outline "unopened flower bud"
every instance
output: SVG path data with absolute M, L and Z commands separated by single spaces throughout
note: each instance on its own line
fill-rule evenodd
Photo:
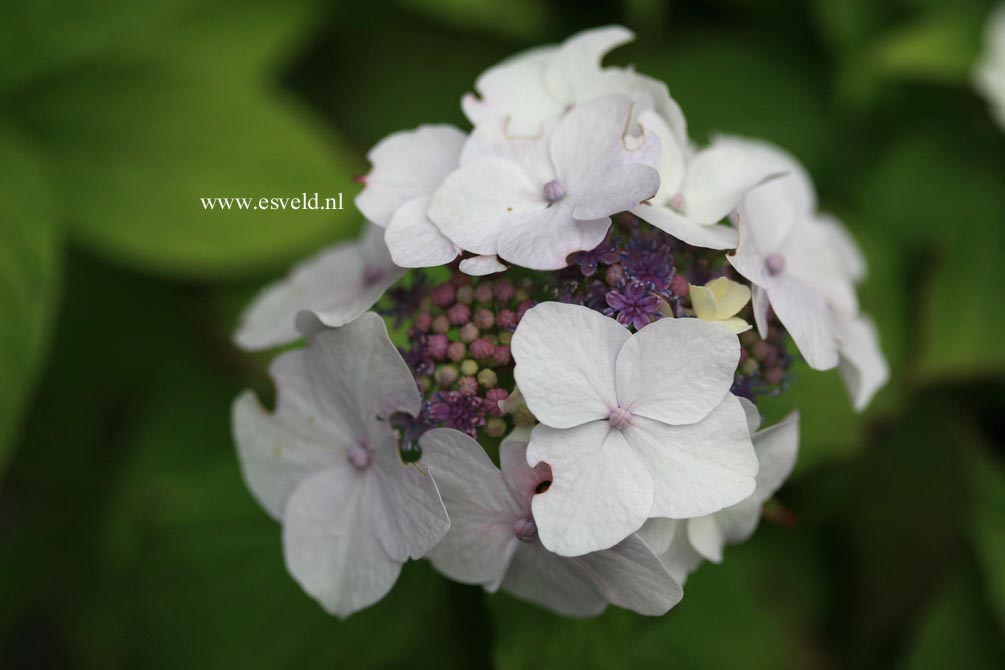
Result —
M 499 345 L 494 348 L 493 355 L 493 361 L 496 365 L 503 366 L 509 365 L 511 358 L 511 351 L 509 346 L 505 345 Z
M 689 295 L 690 285 L 685 276 L 679 274 L 674 276 L 670 284 L 670 292 L 679 297 L 686 297 Z
M 456 287 L 452 284 L 447 283 L 438 285 L 432 289 L 431 296 L 434 304 L 442 308 L 446 308 L 453 304 L 456 294 Z
M 450 343 L 446 335 L 442 334 L 432 334 L 427 337 L 427 351 L 434 360 L 441 360 L 446 356 L 448 347 Z
M 764 381 L 772 385 L 777 385 L 782 383 L 784 379 L 784 371 L 776 366 L 765 371 L 763 375 Z
M 625 279 L 625 274 L 624 267 L 620 264 L 615 264 L 610 266 L 609 266 L 605 272 L 605 280 L 608 285 L 612 286 L 616 286 Z
M 524 301 L 529 299 L 529 294 L 527 290 L 522 288 L 516 290 L 514 296 L 515 300 L 520 301 Z
M 478 328 L 483 330 L 492 328 L 495 323 L 495 317 L 492 311 L 485 309 L 479 309 L 474 315 L 473 322 Z
M 496 319 L 496 323 L 500 329 L 505 329 L 513 328 L 517 323 L 516 313 L 513 310 L 505 309 L 499 312 Z
M 488 389 L 495 387 L 498 381 L 496 373 L 492 370 L 487 368 L 480 371 L 477 376 L 477 380 L 479 384 Z
M 474 290 L 474 298 L 476 302 L 483 304 L 487 304 L 492 301 L 493 293 L 493 288 L 491 282 L 482 281 Z
M 505 420 L 501 418 L 493 416 L 486 421 L 485 432 L 488 437 L 498 438 L 504 436 L 507 429 L 507 425 Z
M 490 415 L 500 417 L 504 415 L 505 411 L 501 405 L 502 401 L 506 400 L 509 394 L 505 389 L 496 387 L 488 390 L 485 396 L 486 407 L 487 411 Z
M 441 386 L 450 386 L 459 379 L 459 372 L 456 366 L 447 364 L 438 367 L 434 375 L 435 381 Z
M 752 355 L 759 360 L 763 360 L 768 357 L 773 349 L 770 344 L 762 340 L 758 340 L 752 345 L 751 350 Z
M 427 333 L 432 328 L 432 316 L 427 312 L 421 312 L 415 317 L 414 326 L 418 332 Z
M 470 322 L 463 325 L 460 330 L 460 340 L 465 343 L 471 343 L 480 336 L 480 332 L 477 326 Z
M 458 391 L 463 395 L 475 395 L 478 390 L 478 381 L 472 376 L 464 376 L 459 379 L 457 383 Z
M 469 304 L 472 302 L 474 295 L 474 289 L 469 285 L 458 287 L 456 297 L 457 302 L 464 304 Z
M 511 343 L 513 334 L 509 331 L 503 331 L 498 334 L 497 338 L 499 344 L 504 345 L 508 345 Z
M 757 360 L 753 358 L 749 358 L 740 368 L 741 372 L 748 375 L 756 372 L 759 368 L 759 364 Z
M 471 359 L 467 359 L 462 362 L 460 366 L 460 370 L 463 375 L 472 376 L 478 373 L 479 367 L 477 362 Z
M 516 291 L 512 284 L 507 280 L 503 279 L 498 281 L 495 283 L 494 292 L 496 299 L 500 301 L 505 302 L 513 299 Z
M 451 342 L 447 349 L 446 355 L 451 361 L 458 362 L 462 361 L 466 357 L 467 353 L 465 344 L 460 342 Z
M 440 333 L 438 334 L 446 333 L 450 328 L 450 323 L 448 318 L 444 315 L 438 315 L 433 319 L 432 326 L 433 333 Z
M 457 303 L 450 307 L 447 312 L 447 316 L 451 324 L 456 326 L 460 326 L 468 322 L 471 316 L 471 309 L 467 304 L 461 303 Z
M 470 353 L 475 359 L 482 360 L 490 358 L 494 355 L 494 350 L 495 348 L 491 342 L 483 338 L 479 338 L 470 344 Z

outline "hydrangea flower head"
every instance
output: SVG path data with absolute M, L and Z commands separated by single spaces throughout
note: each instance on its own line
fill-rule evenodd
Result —
M 889 375 L 873 322 L 859 310 L 855 287 L 866 278 L 865 261 L 847 228 L 817 209 L 814 185 L 798 161 L 769 144 L 722 135 L 705 148 L 689 141 L 684 115 L 663 84 L 632 70 L 601 65 L 605 53 L 633 37 L 621 27 L 605 27 L 517 56 L 486 71 L 462 103 L 472 130 L 432 124 L 391 134 L 373 148 L 357 206 L 369 222 L 360 240 L 325 251 L 261 294 L 248 310 L 234 339 L 244 348 L 259 349 L 305 340 L 304 346 L 278 355 L 271 369 L 279 401 L 270 413 L 247 391 L 234 402 L 233 427 L 245 481 L 262 506 L 283 525 L 283 549 L 291 575 L 327 610 L 344 617 L 377 601 L 392 587 L 404 561 L 425 556 L 449 579 L 511 593 L 565 616 L 594 616 L 610 604 L 657 616 L 679 603 L 683 579 L 703 561 L 722 561 L 724 545 L 746 540 L 756 528 L 761 508 L 791 472 L 798 444 L 798 414 L 761 431 L 756 402 L 799 389 L 789 366 L 800 355 L 815 369 L 838 367 L 857 409 L 864 408 Z

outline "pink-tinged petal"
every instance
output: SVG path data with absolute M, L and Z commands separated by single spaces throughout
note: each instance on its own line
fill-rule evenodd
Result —
M 351 468 L 331 469 L 315 474 L 303 482 L 290 497 L 284 510 L 283 541 L 285 560 L 290 572 L 303 589 L 331 613 L 343 618 L 377 602 L 392 589 L 402 565 L 387 555 L 377 538 L 372 526 L 369 491 L 373 480 Z
M 514 134 L 510 126 L 510 118 L 506 117 L 488 122 L 476 128 L 469 137 L 461 154 L 460 165 L 466 165 L 482 158 L 492 158 L 508 160 L 517 164 L 535 181 L 542 185 L 554 178 L 555 174 L 551 162 L 549 148 L 549 140 L 558 122 L 554 121 L 544 122 L 536 133 L 529 135 Z
M 685 426 L 674 426 L 635 415 L 623 433 L 632 450 L 646 465 L 654 482 L 654 501 L 649 516 L 676 518 L 689 518 L 716 512 L 741 501 L 754 492 L 758 463 L 751 441 L 744 412 L 734 396 L 730 395 L 701 422 Z
M 762 418 L 758 409 L 754 403 L 746 398 L 742 397 L 737 397 L 743 409 L 747 419 L 748 429 L 752 436 L 753 436 L 761 424 Z
M 602 242 L 612 224 L 610 218 L 578 221 L 574 219 L 570 207 L 562 203 L 557 203 L 548 208 L 530 214 L 512 222 L 507 229 L 501 231 L 498 240 L 498 252 L 500 257 L 515 265 L 537 270 L 556 270 L 566 267 L 568 254 L 594 248 Z
M 420 441 L 423 452 L 420 462 L 436 481 L 450 518 L 450 530 L 428 556 L 436 569 L 452 579 L 465 583 L 489 585 L 497 585 L 506 571 L 514 542 L 520 542 L 514 535 L 513 524 L 522 512 L 516 508 L 498 470 L 488 458 L 479 444 L 459 431 L 447 429 L 435 429 L 424 434 Z
M 545 80 L 546 68 L 557 50 L 554 46 L 533 49 L 516 55 L 485 71 L 476 81 L 475 88 L 479 95 L 465 95 L 462 100 L 462 109 L 473 125 L 477 126 L 508 117 L 509 132 L 518 135 L 534 135 L 545 121 L 557 117 L 564 111 L 565 103 L 559 100 L 548 90 Z
M 411 268 L 434 267 L 451 262 L 460 252 L 459 247 L 445 237 L 436 225 L 427 216 L 430 197 L 423 196 L 414 199 L 400 207 L 395 213 L 385 233 L 385 240 L 395 264 L 401 267 Z
M 688 540 L 693 548 L 705 559 L 715 563 L 722 562 L 723 550 L 726 545 L 740 543 L 750 538 L 758 524 L 761 512 L 761 504 L 752 497 L 717 513 L 686 520 L 686 531 Z
M 604 175 L 597 175 L 582 184 L 581 192 L 570 196 L 573 207 L 572 213 L 575 219 L 583 221 L 607 217 L 622 211 L 630 210 L 654 195 L 659 187 L 659 176 L 656 170 L 647 165 L 639 164 L 615 166 Z
M 729 225 L 708 225 L 698 224 L 668 207 L 646 203 L 633 207 L 630 211 L 647 222 L 674 237 L 693 246 L 712 249 L 732 249 L 736 247 L 738 242 L 737 230 Z
M 613 25 L 583 31 L 567 39 L 556 51 L 553 58 L 548 61 L 545 74 L 548 90 L 559 99 L 570 103 L 584 101 L 583 94 L 592 92 L 591 85 L 601 73 L 600 67 L 603 56 L 608 52 L 634 39 L 634 33 L 621 26 Z
M 541 185 L 534 182 L 519 165 L 511 161 L 487 157 L 468 164 L 451 174 L 434 194 L 428 214 L 444 235 L 462 248 L 475 254 L 492 255 L 497 253 L 499 235 L 516 221 L 532 213 L 545 210 L 549 204 L 544 199 Z
M 531 502 L 539 485 L 552 479 L 550 469 L 545 463 L 540 463 L 533 467 L 528 464 L 526 455 L 528 442 L 506 439 L 500 447 L 500 467 L 503 480 L 509 492 L 514 505 L 514 509 L 519 513 L 526 516 L 531 513 Z
M 261 350 L 293 342 L 302 336 L 295 325 L 297 315 L 304 310 L 310 310 L 322 326 L 338 327 L 350 322 L 374 305 L 383 293 L 404 274 L 404 270 L 394 265 L 383 241 L 383 230 L 371 225 L 364 230 L 360 240 L 336 245 L 299 264 L 283 279 L 263 289 L 245 311 L 234 337 L 236 343 L 244 350 Z
M 500 261 L 496 255 L 483 255 L 463 259 L 459 264 L 459 270 L 464 273 L 473 276 L 485 276 L 505 271 L 508 267 Z
M 688 163 L 686 177 L 681 189 L 687 217 L 698 224 L 713 224 L 719 222 L 735 209 L 748 191 L 770 179 L 786 174 L 776 166 L 759 158 L 756 153 L 739 148 L 735 144 L 714 142 L 711 146 L 696 153 Z
M 799 443 L 799 427 L 800 417 L 798 411 L 792 411 L 781 421 L 754 434 L 752 439 L 759 463 L 759 470 L 756 478 L 757 484 L 753 499 L 759 506 L 770 499 L 792 472 L 796 461 Z
M 659 517 L 655 517 L 647 520 L 635 535 L 644 542 L 657 556 L 667 552 L 676 534 L 684 532 L 683 525 L 687 521 Z
M 672 197 L 680 192 L 683 186 L 686 170 L 688 151 L 686 128 L 674 128 L 665 116 L 655 111 L 644 111 L 639 116 L 639 123 L 647 134 L 652 133 L 658 138 L 660 146 L 660 159 L 658 167 L 660 179 L 660 186 L 653 200 L 656 205 L 667 205 Z M 683 125 L 683 113 L 679 117 L 679 122 Z
M 648 516 L 653 504 L 653 482 L 651 472 L 626 441 L 624 435 L 605 420 L 591 422 L 571 429 L 557 430 L 541 424 L 535 427 L 527 453 L 528 463 L 546 462 L 552 470 L 552 482 L 546 491 L 535 496 L 531 503 L 541 541 L 547 549 L 564 556 L 575 556 L 610 548 L 640 528 Z
M 659 554 L 661 560 L 673 579 L 682 585 L 686 583 L 687 578 L 704 560 L 703 556 L 695 550 L 689 539 L 686 524 L 690 523 L 690 520 L 679 520 L 677 531 L 672 537 L 668 547 L 665 551 Z
M 307 348 L 282 355 L 299 358 L 300 375 L 306 380 L 315 403 L 326 417 L 341 417 L 354 437 L 367 437 L 372 448 L 388 444 L 386 423 L 376 420 L 378 416 L 385 418 L 398 411 L 416 415 L 421 407 L 421 397 L 408 367 L 389 338 L 383 319 L 374 313 L 368 313 L 344 327 L 320 332 L 309 338 Z M 277 381 L 281 399 L 286 386 Z
M 794 227 L 778 251 L 785 260 L 784 276 L 793 277 L 835 306 L 851 313 L 858 312 L 858 301 L 856 291 L 847 266 L 847 260 L 843 254 L 847 252 L 834 239 L 833 228 L 817 219 L 813 218 L 804 220 Z
M 307 405 L 302 413 L 290 405 L 301 403 L 286 395 L 280 398 L 281 410 L 271 415 L 260 405 L 252 392 L 246 391 L 235 400 L 232 412 L 233 432 L 235 437 L 242 474 L 247 485 L 258 502 L 274 519 L 281 519 L 287 498 L 305 478 L 320 470 L 341 465 L 349 467 L 345 460 L 344 450 L 348 442 L 337 425 L 328 427 L 324 424 L 313 426 L 304 423 L 304 415 L 314 410 Z
M 639 163 L 639 158 L 648 159 L 654 169 L 658 164 L 659 154 L 654 151 L 655 144 L 647 152 L 645 148 L 629 151 L 626 147 L 624 137 L 631 113 L 632 101 L 627 96 L 611 95 L 573 108 L 561 121 L 551 137 L 550 146 L 551 157 L 558 179 L 568 193 L 576 193 L 594 183 L 617 166 Z M 653 142 L 658 144 L 658 139 L 654 135 Z
M 834 316 L 838 327 L 839 371 L 857 412 L 862 411 L 871 401 L 876 392 L 886 384 L 889 379 L 889 367 L 880 347 L 878 332 L 871 319 L 865 315 L 852 317 L 838 313 Z
M 609 603 L 646 615 L 657 616 L 665 613 L 681 600 L 682 590 L 665 569 L 659 559 L 643 542 L 633 535 L 610 549 L 574 558 L 562 557 L 550 552 L 537 542 L 517 547 L 502 589 L 563 615 L 580 618 L 594 616 L 603 611 Z
M 450 125 L 425 125 L 413 130 L 394 133 L 380 141 L 368 154 L 373 169 L 365 179 L 365 189 L 356 197 L 356 205 L 367 219 L 383 227 L 388 226 L 398 208 L 416 197 L 430 195 L 458 165 L 459 156 L 466 137 L 462 131 Z
M 740 353 L 738 337 L 727 329 L 693 318 L 658 320 L 635 334 L 624 344 L 617 357 L 616 376 L 618 404 L 633 414 L 675 425 L 694 423 L 701 420 L 723 401 L 732 384 Z
M 727 135 L 718 135 L 713 140 L 713 144 L 730 148 L 750 154 L 762 161 L 773 165 L 777 171 L 788 175 L 785 179 L 772 180 L 770 188 L 760 188 L 758 192 L 766 203 L 772 200 L 784 202 L 796 216 L 804 216 L 814 213 L 817 207 L 817 198 L 812 179 L 802 164 L 791 154 L 776 145 L 763 141 Z
M 830 234 L 834 246 L 834 250 L 841 259 L 843 267 L 854 283 L 861 283 L 867 276 L 867 265 L 865 257 L 856 241 L 841 221 L 829 214 L 822 214 L 816 219 Z
M 778 283 L 767 292 L 770 303 L 776 315 L 792 338 L 803 357 L 812 369 L 825 370 L 837 367 L 839 360 L 837 344 L 837 326 L 825 301 L 820 295 L 792 278 Z
M 396 449 L 374 451 L 371 467 L 376 484 L 371 501 L 374 527 L 381 544 L 392 559 L 403 562 L 409 558 L 417 559 L 423 556 L 443 538 L 450 526 L 449 518 L 434 478 L 420 467 L 403 463 Z
M 615 363 L 619 351 L 630 336 L 629 331 L 615 321 L 586 307 L 546 301 L 528 310 L 514 333 L 510 349 L 516 363 L 515 378 L 529 409 L 539 421 L 555 428 L 569 428 L 594 420 L 607 418 L 616 402 Z
M 768 311 L 769 303 L 767 292 L 759 286 L 753 285 L 752 292 L 751 303 L 759 335 L 763 339 L 767 338 L 769 331 Z

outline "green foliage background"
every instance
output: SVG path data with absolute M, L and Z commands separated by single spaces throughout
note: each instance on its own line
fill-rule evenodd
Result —
M 1005 281 L 1005 136 L 968 84 L 989 2 L 712 0 L 698 2 L 405 0 L 344 3 L 189 0 L 2 2 L 0 51 L 0 667 L 9 668 L 641 668 L 1005 668 L 1005 354 L 1001 289 Z M 243 386 L 267 392 L 266 357 L 241 355 L 228 342 L 237 314 L 256 289 L 323 243 L 355 234 L 361 221 L 354 212 L 203 212 L 199 196 L 356 193 L 351 177 L 365 170 L 365 150 L 386 133 L 428 122 L 464 123 L 457 103 L 481 70 L 517 50 L 612 21 L 635 28 L 640 40 L 610 58 L 666 80 L 684 108 L 696 140 L 726 131 L 772 139 L 804 159 L 817 181 L 824 207 L 841 215 L 864 246 L 873 271 L 863 291 L 864 308 L 876 315 L 895 377 L 864 416 L 853 413 L 836 374 L 797 369 L 793 390 L 768 406 L 769 415 L 800 406 L 805 430 L 798 470 L 778 498 L 798 519 L 791 529 L 765 522 L 751 543 L 727 550 L 725 564 L 704 566 L 688 583 L 684 602 L 663 619 L 647 619 L 614 609 L 592 622 L 561 619 L 517 601 L 445 582 L 424 563 L 409 564 L 390 598 L 342 623 L 325 615 L 284 573 L 277 526 L 259 510 L 241 483 L 229 431 L 229 402 Z

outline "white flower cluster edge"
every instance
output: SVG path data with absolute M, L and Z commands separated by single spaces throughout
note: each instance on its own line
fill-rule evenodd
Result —
M 325 250 L 258 295 L 245 314 L 234 339 L 243 349 L 261 350 L 306 338 L 306 347 L 279 354 L 270 368 L 279 396 L 271 414 L 247 391 L 233 405 L 233 423 L 243 475 L 255 498 L 282 525 L 285 559 L 292 576 L 327 610 L 343 618 L 380 600 L 394 584 L 404 562 L 426 556 L 439 571 L 457 581 L 509 592 L 569 616 L 593 616 L 612 604 L 656 616 L 677 604 L 687 575 L 703 560 L 719 562 L 725 545 L 746 540 L 756 528 L 762 507 L 793 469 L 798 445 L 798 413 L 762 430 L 756 407 L 729 392 L 741 353 L 734 323 L 687 318 L 658 320 L 636 333 L 587 307 L 544 301 L 528 311 L 511 340 L 517 386 L 539 424 L 503 439 L 499 469 L 473 439 L 457 431 L 439 428 L 422 435 L 420 462 L 403 463 L 389 418 L 393 412 L 419 413 L 421 399 L 410 371 L 391 342 L 381 317 L 367 311 L 407 269 L 444 265 L 463 255 L 459 269 L 475 276 L 500 272 L 513 265 L 539 270 L 560 269 L 571 252 L 593 249 L 604 239 L 615 213 L 627 211 L 688 244 L 723 251 L 735 270 L 751 282 L 756 326 L 764 335 L 770 305 L 812 368 L 839 368 L 857 409 L 863 408 L 889 375 L 873 324 L 859 312 L 855 287 L 866 275 L 863 257 L 841 223 L 817 211 L 815 190 L 805 170 L 789 154 L 764 143 L 723 135 L 704 148 L 690 143 L 684 115 L 664 84 L 629 69 L 601 66 L 603 55 L 634 36 L 617 26 L 585 31 L 559 45 L 533 49 L 487 70 L 461 103 L 474 131 L 434 124 L 391 135 L 375 146 L 358 207 L 371 223 L 359 241 Z

